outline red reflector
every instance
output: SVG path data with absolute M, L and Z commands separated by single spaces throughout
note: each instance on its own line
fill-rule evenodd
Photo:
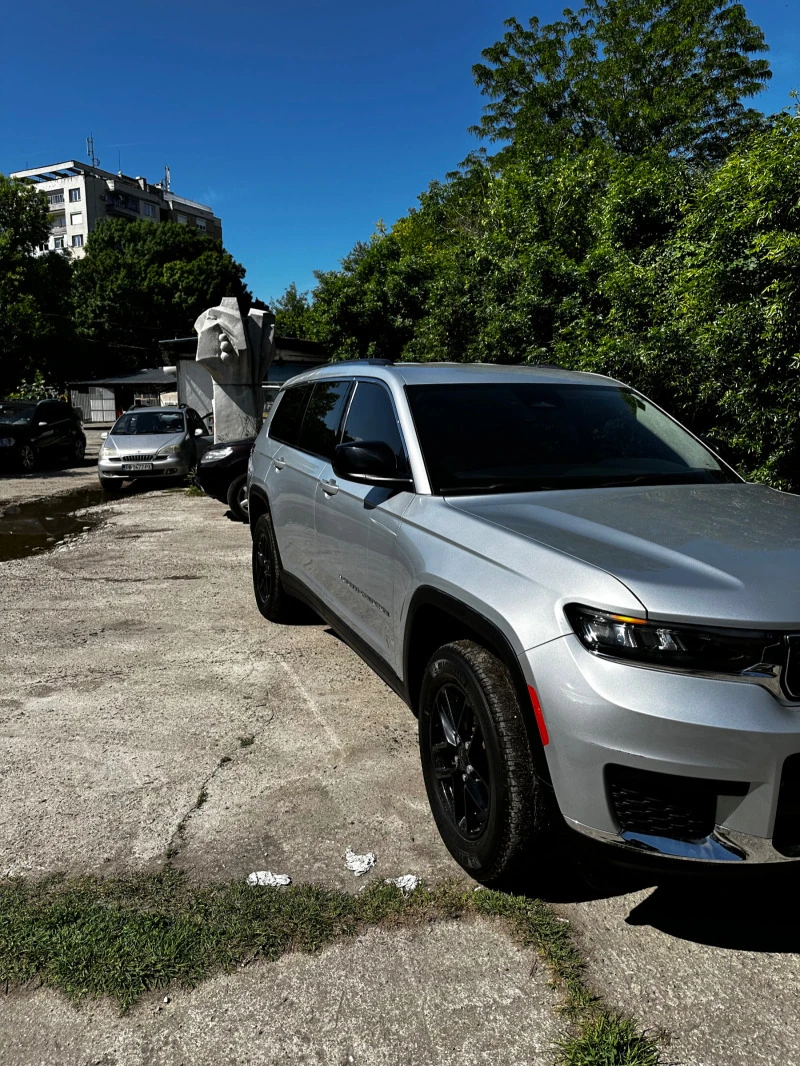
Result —
M 542 743 L 545 747 L 549 742 L 549 738 L 540 702 L 536 691 L 532 686 L 528 686 L 528 690 L 534 714 Z

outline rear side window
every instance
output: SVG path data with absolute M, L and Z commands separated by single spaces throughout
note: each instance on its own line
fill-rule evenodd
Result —
M 359 382 L 349 410 L 342 438 L 342 444 L 357 441 L 379 441 L 389 445 L 396 456 L 398 474 L 409 470 L 402 438 L 392 403 L 388 393 L 382 386 L 372 382 Z
M 311 390 L 311 385 L 298 385 L 286 389 L 278 401 L 270 426 L 268 434 L 271 439 L 277 440 L 288 445 L 296 446 L 301 422 Z
M 338 433 L 351 383 L 347 381 L 317 381 L 315 385 L 304 416 L 298 446 L 303 450 L 329 460 L 333 458 L 334 449 L 338 441 Z

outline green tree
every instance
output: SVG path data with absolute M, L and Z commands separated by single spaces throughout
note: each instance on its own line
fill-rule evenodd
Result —
M 269 308 L 276 314 L 275 332 L 277 336 L 316 340 L 316 320 L 313 306 L 309 300 L 309 292 L 298 292 L 296 285 L 293 281 L 282 296 Z
M 474 133 L 495 142 L 511 142 L 500 156 L 552 157 L 566 151 L 579 151 L 600 140 L 621 153 L 635 155 L 655 147 L 701 162 L 718 159 L 763 121 L 761 113 L 741 103 L 757 94 L 772 75 L 766 60 L 754 57 L 768 50 L 762 31 L 747 18 L 743 5 L 725 0 L 590 0 L 580 11 L 565 10 L 562 20 L 543 26 L 534 16 L 526 28 L 514 18 L 507 20 L 504 38 L 481 53 L 486 62 L 473 67 L 476 84 L 491 101 Z
M 79 338 L 88 350 L 94 371 L 124 369 L 152 365 L 159 360 L 158 339 L 190 335 L 197 316 L 225 296 L 241 297 L 248 307 L 253 299 L 244 284 L 244 269 L 216 240 L 185 225 L 108 218 L 88 238 L 85 257 L 75 262 L 73 285 L 74 317 Z
M 64 345 L 58 343 L 71 335 L 69 314 L 65 306 L 69 291 L 69 268 L 63 257 L 54 252 L 38 257 L 33 254 L 46 241 L 51 230 L 47 199 L 32 186 L 0 175 L 0 395 L 15 387 L 23 379 L 34 380 L 37 370 L 50 379 L 50 365 Z

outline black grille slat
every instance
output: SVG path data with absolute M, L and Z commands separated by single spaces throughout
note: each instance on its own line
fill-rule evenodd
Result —
M 773 836 L 773 845 L 778 852 L 789 857 L 800 857 L 800 754 L 794 754 L 786 758 L 783 764 Z

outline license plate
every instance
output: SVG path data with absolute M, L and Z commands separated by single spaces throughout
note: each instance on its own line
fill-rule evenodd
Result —
M 122 468 L 123 472 L 148 471 L 153 469 L 153 463 L 133 463 L 131 464 L 123 464 Z

